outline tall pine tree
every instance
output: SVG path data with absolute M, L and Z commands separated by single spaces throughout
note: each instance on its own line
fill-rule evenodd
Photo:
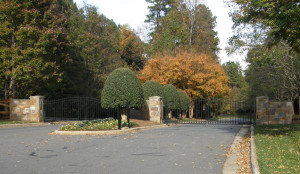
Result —
M 147 20 L 146 18 L 145 22 L 155 25 L 155 27 L 159 27 L 159 19 L 162 17 L 167 15 L 170 10 L 171 10 L 173 5 L 175 1 L 176 0 L 147 0 L 145 1 L 151 5 L 148 6 L 149 12 L 148 16 L 147 14 Z

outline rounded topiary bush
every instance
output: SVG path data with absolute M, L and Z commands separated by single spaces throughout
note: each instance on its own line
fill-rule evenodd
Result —
M 144 98 L 143 93 L 142 86 L 139 81 L 134 72 L 127 68 L 119 68 L 115 70 L 108 76 L 108 77 L 104 84 L 104 87 L 102 91 L 101 97 L 101 101 L 102 107 L 107 108 L 113 108 L 118 107 L 118 104 L 122 105 L 121 106 L 121 107 L 125 107 L 128 100 L 130 103 L 130 107 L 142 107 L 144 104 Z
M 180 102 L 177 90 L 173 85 L 169 84 L 168 84 L 164 86 L 163 87 L 163 101 L 165 105 L 166 105 L 168 109 L 179 109 L 179 104 Z
M 163 97 L 163 89 L 162 85 L 158 82 L 154 81 L 146 81 L 148 82 L 144 83 L 142 87 L 143 87 L 144 96 L 147 101 L 150 98 L 148 97 L 157 96 Z
M 180 110 L 186 111 L 184 110 L 189 110 L 189 100 L 186 94 L 182 91 L 178 90 L 178 94 L 180 102 L 180 107 L 179 105 Z

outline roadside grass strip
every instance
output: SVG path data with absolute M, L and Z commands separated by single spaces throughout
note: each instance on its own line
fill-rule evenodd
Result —
M 256 125 L 254 129 L 255 137 L 256 151 L 261 174 L 271 174 L 269 173 L 277 174 L 281 173 L 292 174 L 299 174 L 300 168 L 300 124 L 294 124 L 290 125 Z

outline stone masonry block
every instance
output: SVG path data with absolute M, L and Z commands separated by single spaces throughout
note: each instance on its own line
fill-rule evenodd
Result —
M 151 107 L 151 111 L 158 111 L 159 110 L 158 107 Z

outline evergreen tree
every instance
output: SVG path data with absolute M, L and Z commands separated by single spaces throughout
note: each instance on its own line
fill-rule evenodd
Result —
M 274 46 L 269 48 L 267 43 L 262 45 L 258 45 L 249 51 L 246 60 L 249 64 L 249 65 L 246 71 L 246 79 L 249 84 L 250 90 L 250 96 L 253 100 L 257 96 L 268 96 L 273 99 L 280 100 L 287 100 L 292 101 L 296 99 L 299 95 L 300 87 L 300 61 L 299 54 L 292 49 L 287 42 L 283 41 Z
M 22 97 L 39 94 L 49 95 L 53 91 L 57 89 L 58 84 L 62 81 L 63 71 L 61 67 L 69 60 L 69 56 L 67 47 L 68 41 L 65 33 L 68 7 L 69 1 L 55 0 L 46 0 L 42 1 L 36 0 L 0 0 L 0 70 L 1 82 L 3 89 L 5 98 L 14 97 Z
M 74 65 L 81 65 L 81 71 L 76 74 L 75 66 L 70 66 L 74 68 L 70 72 L 74 72 L 77 77 L 72 82 L 80 86 L 80 90 L 84 95 L 93 96 L 100 96 L 101 90 L 103 87 L 104 82 L 110 72 L 119 67 L 122 66 L 122 62 L 119 51 L 119 47 L 118 43 L 120 38 L 120 31 L 117 25 L 113 21 L 108 19 L 103 15 L 99 15 L 95 7 L 86 5 L 86 6 L 72 14 L 70 35 L 71 41 L 71 45 L 74 50 L 75 55 L 77 63 Z
M 162 53 L 166 52 L 171 53 L 175 53 L 178 49 L 182 48 L 186 48 L 188 44 L 188 31 L 185 25 L 181 15 L 179 11 L 175 8 L 173 8 L 168 14 L 168 15 L 160 19 L 160 27 L 156 28 L 156 29 L 152 36 L 152 40 L 150 41 L 151 47 L 150 54 Z
M 205 5 L 201 4 L 196 0 L 190 0 L 182 1 L 178 0 L 178 1 L 172 3 L 172 8 L 168 10 L 166 14 L 159 16 L 159 18 L 155 20 L 157 24 L 151 34 L 151 38 L 152 37 L 148 46 L 148 54 L 150 57 L 158 53 L 166 53 L 176 54 L 178 49 L 189 50 L 196 53 L 204 54 L 212 56 L 214 59 L 218 59 L 217 54 L 219 50 L 218 46 L 219 40 L 217 36 L 217 33 L 213 30 L 216 25 L 216 17 L 214 17 L 209 9 Z
M 151 5 L 148 6 L 149 12 L 148 16 L 147 14 L 147 20 L 146 18 L 145 22 L 152 24 L 156 27 L 159 27 L 159 19 L 164 16 L 166 16 L 171 9 L 174 2 L 174 0 L 147 0 L 145 1 Z
M 241 88 L 243 84 L 243 79 L 242 70 L 240 64 L 238 62 L 234 62 L 230 61 L 228 62 L 227 62 L 222 65 L 224 69 L 224 70 L 229 78 L 230 83 L 229 85 L 231 88 L 236 87 Z

